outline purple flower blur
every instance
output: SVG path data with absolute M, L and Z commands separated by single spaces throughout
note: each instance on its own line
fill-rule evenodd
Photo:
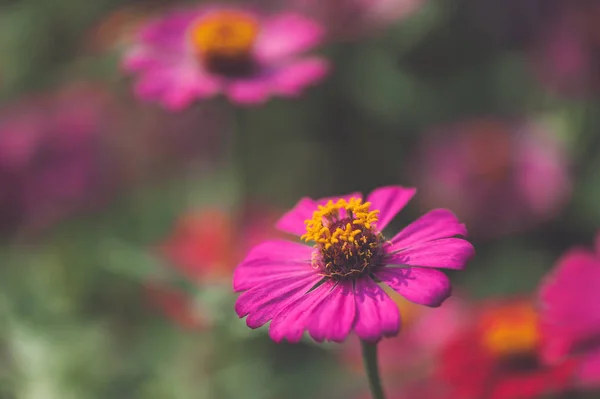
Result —
M 570 197 L 571 189 L 567 159 L 563 150 L 543 126 L 525 122 L 514 122 L 491 118 L 472 120 L 440 128 L 438 133 L 431 136 L 426 143 L 417 167 L 424 193 L 422 197 L 425 206 L 445 206 L 455 210 L 458 216 L 465 219 L 471 229 L 477 231 L 478 235 L 489 235 L 505 234 L 527 228 L 556 216 Z
M 381 232 L 414 195 L 415 189 L 396 186 L 375 189 L 364 202 L 361 193 L 315 200 L 305 197 L 278 221 L 277 226 L 280 230 L 300 236 L 304 241 L 316 243 L 312 247 L 285 240 L 266 241 L 253 249 L 235 271 L 233 285 L 235 292 L 243 292 L 238 299 L 235 308 L 239 317 L 247 316 L 246 323 L 251 328 L 258 328 L 271 320 L 269 332 L 272 339 L 279 342 L 285 339 L 291 342 L 299 342 L 305 330 L 318 342 L 326 341 L 343 342 L 352 330 L 364 341 L 377 342 L 383 337 L 395 336 L 400 330 L 400 315 L 397 305 L 378 284 L 386 284 L 410 301 L 427 306 L 438 306 L 452 294 L 449 278 L 436 268 L 463 269 L 466 263 L 474 254 L 474 248 L 469 242 L 456 236 L 466 236 L 467 230 L 450 211 L 442 209 L 433 210 L 406 227 L 388 241 Z
M 124 67 L 127 71 L 139 74 L 134 88 L 139 98 L 159 102 L 168 109 L 181 110 L 197 100 L 208 98 L 222 92 L 234 103 L 247 105 L 264 103 L 270 96 L 297 97 L 308 86 L 321 80 L 328 72 L 328 64 L 323 58 L 315 56 L 299 57 L 300 54 L 317 46 L 322 40 L 324 31 L 318 24 L 298 14 L 286 12 L 274 15 L 265 15 L 241 6 L 206 5 L 170 13 L 146 25 L 141 31 L 137 42 L 125 56 Z
M 600 15 L 600 2 L 568 1 L 557 1 L 551 8 L 553 12 L 548 13 L 544 25 L 532 50 L 532 64 L 538 77 L 547 88 L 562 95 L 577 96 L 588 95 L 596 93 L 600 90 L 600 74 L 597 67 L 600 57 L 600 37 L 598 33 L 597 22 Z
M 4 109 L 0 118 L 0 183 L 3 188 L 0 198 L 3 231 L 18 227 L 28 230 L 36 230 L 43 227 L 76 209 L 95 206 L 106 200 L 111 190 L 110 161 L 101 157 L 101 135 L 114 115 L 111 110 L 109 95 L 101 88 L 94 85 L 79 85 L 52 94 L 30 98 Z

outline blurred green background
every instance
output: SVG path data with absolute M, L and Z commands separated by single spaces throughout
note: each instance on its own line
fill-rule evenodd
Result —
M 418 187 L 418 195 L 392 226 L 398 229 L 430 208 L 448 206 L 467 222 L 477 253 L 466 272 L 450 274 L 460 292 L 471 299 L 532 293 L 560 254 L 573 245 L 590 245 L 600 221 L 600 157 L 600 107 L 594 85 L 600 70 L 594 60 L 600 44 L 577 17 L 590 13 L 582 1 L 454 0 L 424 1 L 410 15 L 377 24 L 370 31 L 344 36 L 344 29 L 354 23 L 339 10 L 323 21 L 339 30 L 319 50 L 331 59 L 333 69 L 327 80 L 293 100 L 274 99 L 262 107 L 236 109 L 222 99 L 203 102 L 179 113 L 169 113 L 156 104 L 139 102 L 131 93 L 131 80 L 120 71 L 119 60 L 140 20 L 175 4 L 165 1 L 2 0 L 0 4 L 0 164 L 0 398 L 250 398 L 351 398 L 365 391 L 366 384 L 337 359 L 338 345 L 273 344 L 263 328 L 252 332 L 235 316 L 229 272 L 247 247 L 244 226 L 256 214 L 278 215 L 304 196 L 319 197 L 394 184 Z M 35 144 L 14 144 L 11 122 L 22 113 L 27 121 L 30 107 L 43 107 L 47 116 L 63 112 L 59 99 L 81 91 L 74 104 L 94 104 L 93 139 L 70 147 L 37 137 Z M 197 243 L 223 262 L 220 278 L 187 279 L 159 249 L 172 234 L 183 214 L 218 209 L 202 221 L 206 230 Z M 531 179 L 544 183 L 535 193 L 523 194 L 515 181 L 524 166 L 515 158 L 531 124 L 551 139 L 560 156 L 542 161 L 554 166 Z M 430 148 L 444 147 L 452 165 L 466 160 L 461 144 L 453 148 L 454 140 L 472 140 L 479 134 L 505 137 L 475 144 L 475 165 L 491 172 L 464 172 L 469 178 L 447 189 L 442 170 L 431 165 L 443 157 Z M 575 39 L 565 46 L 585 53 L 570 71 L 560 71 L 562 56 L 553 59 L 554 33 L 566 23 Z M 7 160 L 26 145 L 35 153 L 18 171 Z M 89 171 L 75 189 L 59 190 L 73 178 L 70 169 Z M 179 313 L 181 295 L 191 298 L 188 311 L 203 321 L 197 323 Z M 487 165 L 502 145 L 509 146 L 499 165 Z M 172 287 L 169 299 L 151 293 L 155 285 Z M 230 231 L 210 233 L 225 214 Z M 537 193 L 550 205 L 531 205 L 528 196 Z M 569 24 L 561 19 L 566 15 L 578 14 Z

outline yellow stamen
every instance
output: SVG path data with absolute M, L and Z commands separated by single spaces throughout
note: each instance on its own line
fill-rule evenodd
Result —
M 259 32 L 259 24 L 255 17 L 248 13 L 242 11 L 224 10 L 211 13 L 194 24 L 190 31 L 191 41 L 195 48 L 201 56 L 214 56 L 233 57 L 244 56 L 250 52 L 255 42 Z
M 362 199 L 353 197 L 348 200 L 342 199 L 337 200 L 335 203 L 331 200 L 324 206 L 319 206 L 317 210 L 313 213 L 313 218 L 305 221 L 306 227 L 306 233 L 301 238 L 306 241 L 314 241 L 319 244 L 323 244 L 325 249 L 329 249 L 332 245 L 341 241 L 353 243 L 356 239 L 355 237 L 366 229 L 371 230 L 378 221 L 379 210 L 370 210 L 370 202 L 363 203 Z M 338 227 L 332 232 L 332 224 L 339 220 L 341 216 L 354 219 L 346 224 L 344 228 Z M 341 215 L 341 210 L 345 210 L 345 216 Z M 358 228 L 353 228 L 354 224 Z

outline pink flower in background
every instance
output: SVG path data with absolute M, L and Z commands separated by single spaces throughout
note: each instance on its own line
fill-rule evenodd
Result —
M 465 219 L 478 235 L 504 234 L 520 230 L 555 217 L 570 198 L 571 184 L 568 169 L 568 161 L 564 150 L 544 127 L 533 123 L 504 121 L 499 119 L 487 118 L 459 123 L 442 128 L 427 138 L 420 157 L 415 165 L 415 172 L 419 174 L 424 193 L 422 197 L 425 207 L 444 206 L 455 210 L 458 216 Z
M 542 332 L 543 332 L 542 353 L 547 363 L 554 364 L 561 361 L 567 356 L 576 354 L 583 362 L 578 378 L 583 385 L 600 385 L 600 235 L 596 240 L 596 246 L 594 251 L 583 248 L 575 248 L 569 251 L 560 258 L 552 272 L 545 278 L 540 288 L 539 294 Z
M 307 242 L 314 242 L 313 246 L 282 240 L 266 241 L 252 249 L 235 271 L 233 285 L 235 292 L 243 292 L 237 300 L 235 309 L 239 317 L 247 317 L 246 324 L 251 328 L 257 328 L 271 321 L 269 332 L 272 340 L 298 342 L 306 330 L 317 342 L 328 341 L 343 342 L 352 330 L 364 341 L 375 342 L 384 337 L 395 336 L 400 328 L 400 315 L 396 304 L 378 284 L 382 282 L 412 302 L 429 306 L 439 306 L 451 293 L 450 280 L 437 268 L 462 269 L 475 252 L 470 242 L 456 236 L 466 236 L 467 230 L 450 211 L 442 209 L 433 210 L 406 227 L 388 241 L 381 232 L 414 195 L 416 189 L 391 186 L 374 190 L 364 203 L 361 193 L 315 200 L 305 197 L 278 221 L 277 227 L 283 231 L 297 235 Z
M 425 4 L 426 0 L 332 0 L 328 1 L 312 0 L 290 0 L 285 4 L 315 18 L 327 27 L 328 34 L 335 39 L 353 39 L 359 36 L 368 35 L 382 30 L 394 23 L 408 17 L 417 11 Z
M 37 230 L 76 210 L 94 207 L 104 202 L 112 192 L 115 184 L 113 173 L 115 166 L 114 160 L 110 159 L 106 141 L 106 136 L 117 116 L 110 96 L 101 87 L 91 84 L 73 85 L 58 92 L 30 98 L 5 108 L 0 116 L 0 183 L 3 189 L 0 195 L 0 203 L 3 210 L 3 228 L 18 226 L 25 230 Z
M 541 29 L 531 53 L 533 67 L 537 75 L 547 88 L 560 94 L 576 96 L 591 94 L 600 91 L 600 73 L 597 66 L 600 59 L 600 29 L 597 22 L 600 17 L 600 3 L 592 1 L 575 1 L 561 1 L 557 3 L 545 22 L 545 28 Z
M 295 13 L 285 12 L 273 15 L 267 15 L 239 6 L 205 5 L 199 7 L 173 12 L 146 25 L 140 32 L 138 41 L 125 56 L 124 67 L 127 71 L 138 74 L 135 89 L 138 96 L 145 100 L 158 101 L 171 110 L 181 110 L 197 100 L 211 97 L 222 92 L 234 103 L 247 105 L 264 103 L 271 96 L 296 97 L 308 86 L 321 80 L 327 74 L 328 64 L 323 58 L 315 56 L 302 56 L 302 54 L 320 44 L 324 34 L 323 29 L 315 22 Z

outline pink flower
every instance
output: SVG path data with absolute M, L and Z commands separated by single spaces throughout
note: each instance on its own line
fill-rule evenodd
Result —
M 0 115 L 0 200 L 0 221 L 1 229 L 18 227 L 29 233 L 42 229 L 74 211 L 94 208 L 104 203 L 114 191 L 116 164 L 106 146 L 109 132 L 119 118 L 113 98 L 99 85 L 88 83 L 78 83 L 55 92 L 33 96 L 6 107 Z
M 570 197 L 571 185 L 568 169 L 568 160 L 564 150 L 544 127 L 533 123 L 489 118 L 481 118 L 443 127 L 425 143 L 423 152 L 416 166 L 424 192 L 422 198 L 425 206 L 445 206 L 455 210 L 458 216 L 465 219 L 478 235 L 490 235 L 503 234 L 524 229 L 556 216 Z
M 271 320 L 269 332 L 272 339 L 279 342 L 285 339 L 297 343 L 305 330 L 318 342 L 327 341 L 343 342 L 352 330 L 364 341 L 375 342 L 384 337 L 397 335 L 400 328 L 400 314 L 396 304 L 378 284 L 382 282 L 412 302 L 429 306 L 439 306 L 452 293 L 448 277 L 436 268 L 463 269 L 466 263 L 474 254 L 474 248 L 469 242 L 455 236 L 466 236 L 467 230 L 450 211 L 441 209 L 433 210 L 406 227 L 391 239 L 387 240 L 381 232 L 415 194 L 415 189 L 396 186 L 378 188 L 370 194 L 365 203 L 360 193 L 315 200 L 305 197 L 278 221 L 277 227 L 286 232 L 301 236 L 303 241 L 314 242 L 313 246 L 282 240 L 267 241 L 255 247 L 235 270 L 233 287 L 236 292 L 243 292 L 237 300 L 235 309 L 239 317 L 247 317 L 246 324 L 251 328 L 258 328 Z
M 551 90 L 563 95 L 578 96 L 596 93 L 600 90 L 600 75 L 596 67 L 600 56 L 600 36 L 597 29 L 597 22 L 600 15 L 600 6 L 599 2 L 571 1 L 561 1 L 553 7 L 554 11 L 549 13 L 531 54 L 533 67 L 540 80 Z
M 595 252 L 582 248 L 576 248 L 569 251 L 560 259 L 552 272 L 546 277 L 541 286 L 539 295 L 541 303 L 541 323 L 543 335 L 542 354 L 547 362 L 553 364 L 560 361 L 567 355 L 577 354 L 583 357 L 583 364 L 578 377 L 583 385 L 600 385 L 600 309 L 598 305 L 600 301 L 600 234 L 596 241 Z
M 324 33 L 318 24 L 300 15 L 287 12 L 274 15 L 265 15 L 243 7 L 207 5 L 196 8 L 176 11 L 150 23 L 141 30 L 137 44 L 125 55 L 124 68 L 128 71 L 138 73 L 135 91 L 141 99 L 160 101 L 167 109 L 181 110 L 196 100 L 211 97 L 222 92 L 233 102 L 246 105 L 264 103 L 272 95 L 296 97 L 308 86 L 322 79 L 328 70 L 328 63 L 322 58 L 314 56 L 300 57 L 302 53 L 321 43 Z

